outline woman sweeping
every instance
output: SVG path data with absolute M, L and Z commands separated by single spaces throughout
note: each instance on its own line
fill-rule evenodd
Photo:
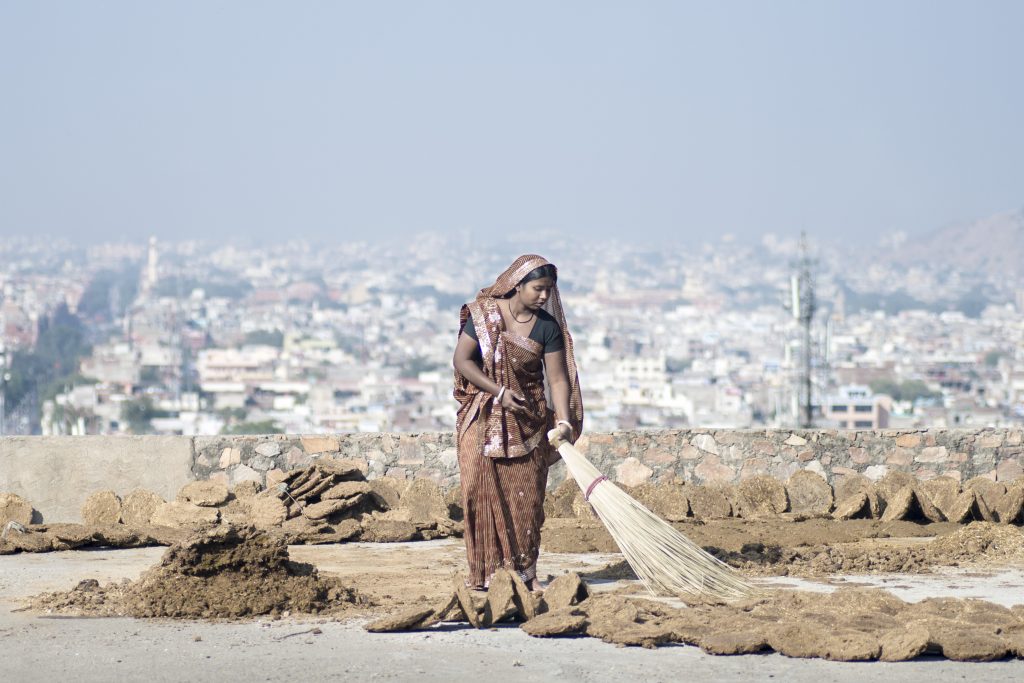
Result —
M 571 335 L 566 326 L 557 286 L 557 268 L 538 255 L 525 255 L 518 258 L 491 286 L 481 290 L 473 302 L 463 306 L 460 313 L 460 331 L 454 356 L 455 380 L 454 396 L 459 403 L 456 432 L 465 524 L 465 537 L 471 586 L 483 589 L 494 571 L 501 567 L 517 571 L 532 591 L 540 589 L 536 568 L 544 519 L 543 504 L 549 466 L 560 457 L 548 442 L 547 431 L 557 427 L 566 441 L 574 441 L 582 430 L 583 410 Z M 549 408 L 543 384 L 546 373 L 554 411 Z

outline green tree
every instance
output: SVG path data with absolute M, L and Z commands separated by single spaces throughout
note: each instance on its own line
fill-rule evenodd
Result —
M 238 423 L 222 429 L 221 433 L 227 435 L 275 434 L 279 434 L 283 433 L 283 429 L 273 420 L 262 420 L 264 421 L 246 422 Z
M 128 401 L 122 407 L 121 416 L 133 434 L 145 434 L 152 432 L 152 419 L 156 417 L 169 417 L 171 413 L 155 408 L 152 401 L 148 396 Z
M 65 304 L 61 304 L 50 317 L 40 320 L 37 341 L 34 348 L 15 351 L 10 358 L 10 380 L 4 384 L 5 399 L 9 407 L 17 406 L 33 389 L 42 395 L 54 384 L 59 386 L 72 385 L 77 374 L 80 358 L 90 352 L 85 326 L 77 316 L 71 313 Z
M 934 399 L 942 396 L 941 392 L 931 390 L 926 383 L 920 380 L 908 380 L 900 383 L 890 379 L 881 379 L 870 383 L 871 390 L 877 394 L 885 394 L 898 401 L 907 401 L 914 402 L 921 399 Z
M 279 348 L 283 347 L 284 335 L 280 330 L 256 330 L 248 333 L 245 337 L 244 343 L 248 345 L 262 345 L 271 346 Z

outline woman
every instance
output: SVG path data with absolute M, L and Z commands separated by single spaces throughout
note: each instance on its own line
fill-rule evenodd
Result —
M 453 361 L 455 369 L 455 397 L 459 403 L 456 432 L 465 524 L 465 537 L 472 587 L 483 588 L 499 566 L 517 571 L 532 591 L 541 589 L 535 572 L 544 517 L 543 506 L 548 468 L 559 456 L 546 439 L 549 429 L 558 428 L 566 440 L 575 441 L 582 429 L 583 412 L 572 340 L 566 326 L 557 287 L 557 268 L 538 255 L 525 255 L 518 258 L 491 286 L 480 291 L 475 300 L 460 309 L 460 331 Z M 546 371 L 554 411 L 549 409 L 543 388 Z

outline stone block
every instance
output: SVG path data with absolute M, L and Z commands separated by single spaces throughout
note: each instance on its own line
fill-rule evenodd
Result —
M 458 461 L 457 448 L 451 447 L 443 450 L 438 454 L 437 459 L 443 469 L 450 472 L 457 471 L 458 465 Z
M 408 478 L 408 470 L 403 467 L 389 467 L 386 471 L 384 476 L 403 480 Z
M 908 434 L 904 434 L 897 437 L 895 443 L 899 448 L 915 448 L 919 447 L 922 441 L 921 435 L 917 433 L 912 433 Z
M 316 454 L 340 451 L 339 439 L 335 436 L 323 435 L 314 435 L 312 436 L 303 436 L 300 438 L 301 450 L 308 454 Z
M 834 477 L 846 477 L 850 476 L 859 475 L 858 471 L 854 469 L 840 466 L 832 467 L 832 473 Z M 809 465 L 807 469 L 812 469 Z
M 236 448 L 229 447 L 222 449 L 219 460 L 219 467 L 222 469 L 227 469 L 233 465 L 240 464 L 241 460 L 241 451 Z
M 996 433 L 990 433 L 979 436 L 975 444 L 977 448 L 996 448 L 1002 446 L 1004 442 L 1004 438 L 1002 434 Z
M 890 469 L 885 465 L 874 465 L 866 468 L 863 473 L 865 477 L 873 481 L 877 481 L 886 475 Z
M 708 456 L 694 468 L 694 474 L 701 482 L 732 482 L 736 476 L 736 472 L 732 467 L 722 464 L 720 460 L 717 456 Z
M 868 450 L 863 447 L 850 447 L 848 450 L 851 461 L 856 464 L 867 464 L 870 460 L 870 456 Z
M 924 447 L 915 458 L 915 462 L 928 463 L 943 463 L 949 461 L 949 454 L 945 446 Z
M 443 472 L 441 470 L 434 468 L 425 468 L 417 471 L 414 476 L 414 480 L 428 480 L 440 486 L 445 477 Z
M 281 454 L 281 444 L 275 441 L 265 441 L 255 446 L 254 451 L 257 455 L 266 457 L 267 458 L 273 458 Z
M 701 450 L 714 455 L 719 455 L 719 449 L 714 437 L 709 434 L 701 434 L 694 436 L 691 440 L 691 444 L 695 446 Z
M 626 486 L 638 486 L 650 480 L 653 474 L 653 470 L 642 463 L 636 457 L 629 457 L 615 468 L 615 480 Z
M 643 462 L 655 465 L 667 465 L 675 462 L 676 458 L 665 450 L 654 448 L 650 449 L 645 449 L 643 452 Z
M 755 476 L 767 474 L 769 470 L 769 461 L 761 457 L 753 457 L 745 460 L 742 464 L 739 474 L 741 481 Z
M 817 474 L 827 481 L 829 477 L 821 463 L 817 461 L 811 461 L 804 469 L 807 471 Z M 833 473 L 840 469 L 846 469 L 844 468 L 833 468 Z M 853 470 L 849 470 L 849 472 L 853 472 Z
M 272 457 L 261 455 L 254 457 L 249 460 L 248 466 L 257 471 L 265 472 L 274 468 L 276 463 Z
M 687 444 L 683 446 L 679 453 L 679 457 L 683 460 L 699 460 L 702 456 L 702 455 L 697 447 L 687 443 Z
M 425 461 L 423 450 L 415 440 L 410 436 L 402 435 L 399 442 L 399 455 L 397 464 L 406 467 L 418 467 L 423 465 Z
M 925 467 L 921 467 L 913 471 L 915 478 L 922 482 L 927 481 L 940 475 L 935 470 Z
M 229 471 L 229 482 L 232 487 L 243 481 L 255 481 L 261 483 L 263 482 L 263 478 L 260 473 L 245 465 L 237 465 Z
M 793 446 L 803 446 L 807 444 L 807 440 L 804 438 L 795 434 L 791 434 L 784 442 L 786 445 Z
M 888 453 L 885 459 L 885 464 L 898 467 L 907 467 L 913 462 L 914 458 L 913 453 L 909 450 L 897 447 Z
M 1008 482 L 1021 478 L 1024 474 L 1024 467 L 1016 460 L 1011 460 L 1007 459 L 1000 462 L 996 467 L 997 481 Z

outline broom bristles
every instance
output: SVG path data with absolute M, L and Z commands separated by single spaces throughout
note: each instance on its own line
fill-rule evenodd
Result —
M 571 444 L 562 442 L 558 447 L 566 466 L 622 552 L 626 560 L 641 581 L 653 594 L 686 595 L 701 595 L 721 600 L 733 600 L 748 597 L 756 593 L 755 587 L 734 570 L 705 551 L 610 481 Z

